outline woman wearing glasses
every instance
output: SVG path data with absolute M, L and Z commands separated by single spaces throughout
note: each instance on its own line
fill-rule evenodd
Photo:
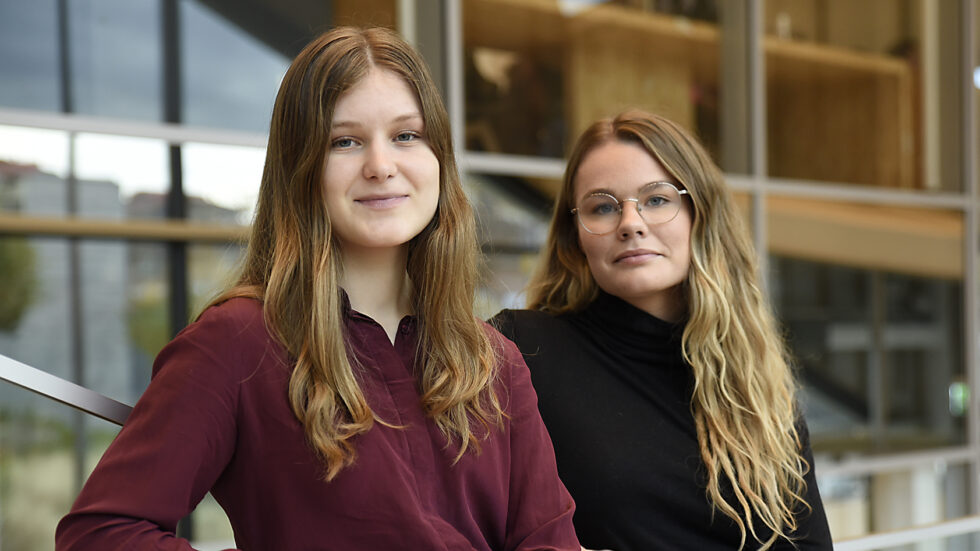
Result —
M 807 431 L 796 402 L 796 389 L 783 342 L 759 285 L 755 252 L 721 174 L 700 145 L 676 123 L 642 112 L 626 112 L 611 120 L 600 120 L 587 129 L 573 148 L 555 209 L 542 265 L 529 288 L 529 310 L 504 310 L 493 319 L 499 329 L 517 343 L 531 369 L 543 418 L 554 442 L 560 476 L 576 500 L 575 527 L 583 546 L 621 551 L 656 549 L 832 549 L 831 538 L 815 480 Z

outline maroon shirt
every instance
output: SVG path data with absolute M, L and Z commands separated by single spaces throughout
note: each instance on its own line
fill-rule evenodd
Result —
M 209 489 L 228 514 L 239 548 L 254 550 L 358 549 L 463 550 L 579 550 L 572 523 L 573 503 L 558 477 L 551 443 L 538 411 L 527 368 L 515 346 L 487 327 L 501 353 L 497 387 L 506 416 L 504 430 L 494 430 L 478 455 L 469 451 L 453 466 L 456 449 L 422 411 L 414 373 L 417 332 L 413 317 L 403 318 L 393 346 L 380 324 L 347 307 L 345 321 L 350 345 L 365 362 L 357 371 L 366 399 L 378 416 L 398 429 L 378 423 L 356 439 L 357 461 L 330 482 L 322 481 L 322 469 L 287 401 L 287 384 L 292 367 L 285 352 L 264 327 L 260 302 L 236 298 L 206 312 L 163 350 L 155 362 L 153 380 L 87 482 L 69 514 L 59 524 L 56 535 L 57 549 L 191 549 L 187 541 L 174 536 L 177 521 L 190 512 Z

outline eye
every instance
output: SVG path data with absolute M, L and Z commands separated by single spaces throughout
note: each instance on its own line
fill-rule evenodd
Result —
M 590 198 L 586 203 L 586 212 L 592 215 L 600 216 L 611 215 L 618 212 L 618 204 L 608 199 L 600 198 Z
M 669 198 L 659 195 L 651 195 L 646 198 L 643 202 L 643 207 L 652 207 L 654 208 L 663 206 L 669 202 Z
M 401 132 L 395 136 L 394 141 L 402 143 L 406 143 L 421 139 L 421 134 L 417 132 L 413 131 L 405 131 Z
M 331 147 L 334 149 L 347 149 L 353 147 L 356 143 L 353 138 L 347 137 L 341 137 L 334 139 L 331 143 Z

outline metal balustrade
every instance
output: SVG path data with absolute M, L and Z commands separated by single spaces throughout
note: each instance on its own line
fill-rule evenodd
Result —
M 45 397 L 118 425 L 124 424 L 133 407 L 96 392 L 0 354 L 0 379 Z M 837 551 L 866 551 L 877 550 L 884 551 L 901 546 L 913 544 L 925 545 L 929 549 L 944 549 L 939 543 L 948 538 L 972 536 L 971 541 L 964 549 L 980 549 L 980 516 L 971 516 L 949 521 L 884 533 L 878 533 L 842 541 L 835 542 L 834 546 Z
M 91 390 L 0 354 L 0 379 L 50 399 L 72 407 L 94 416 L 119 425 L 123 424 L 131 411 L 132 407 Z

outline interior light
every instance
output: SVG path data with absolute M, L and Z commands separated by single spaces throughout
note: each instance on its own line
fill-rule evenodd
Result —
M 973 73 L 973 79 L 975 87 L 979 90 L 980 90 L 980 66 L 976 67 Z

